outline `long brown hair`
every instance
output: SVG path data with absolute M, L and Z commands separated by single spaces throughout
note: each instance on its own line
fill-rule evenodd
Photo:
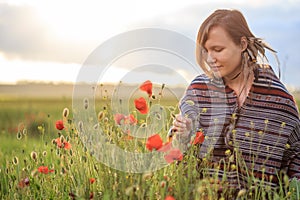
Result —
M 196 58 L 199 65 L 208 76 L 213 76 L 209 69 L 204 57 L 203 53 L 204 47 L 205 42 L 207 41 L 209 32 L 213 27 L 218 26 L 222 27 L 228 34 L 232 39 L 235 44 L 240 45 L 242 37 L 246 37 L 248 43 L 247 48 L 243 54 L 243 67 L 247 67 L 247 71 L 249 71 L 251 67 L 256 66 L 252 63 L 256 63 L 258 54 L 260 54 L 261 58 L 266 58 L 265 53 L 265 48 L 266 48 L 275 53 L 277 53 L 259 38 L 256 38 L 251 31 L 245 18 L 241 12 L 237 10 L 231 10 L 219 9 L 212 13 L 201 25 L 199 29 L 197 38 L 196 43 Z

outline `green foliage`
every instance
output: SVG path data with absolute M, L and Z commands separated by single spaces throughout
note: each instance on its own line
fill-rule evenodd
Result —
M 194 156 L 197 151 L 196 146 L 192 146 L 181 161 L 177 161 L 159 170 L 153 172 L 135 173 L 127 173 L 113 169 L 97 161 L 92 153 L 88 151 L 81 141 L 74 125 L 71 113 L 68 117 L 63 117 L 62 112 L 63 108 L 72 106 L 70 100 L 44 100 L 28 99 L 23 101 L 19 100 L 1 101 L 1 112 L 0 118 L 3 123 L 0 145 L 0 199 L 164 199 L 169 195 L 177 199 L 228 199 L 232 198 L 230 189 L 218 196 L 218 190 L 222 184 L 209 177 L 200 177 L 196 167 L 200 161 Z M 144 140 L 133 140 L 126 138 L 120 127 L 116 125 L 108 103 L 104 102 L 101 106 L 97 107 L 97 112 L 105 112 L 99 118 L 99 124 L 107 134 L 109 141 L 129 151 L 147 152 Z M 283 186 L 281 191 L 272 193 L 272 199 L 299 199 L 300 193 L 300 181 L 292 180 L 288 186 Z M 261 197 L 270 195 L 270 191 L 258 183 L 256 188 L 251 191 L 239 191 L 239 199 L 264 199 Z M 38 120 L 24 120 L 24 113 L 34 114 L 35 119 L 42 110 L 45 114 Z M 64 121 L 65 129 L 60 131 L 55 129 L 55 122 L 60 119 Z M 169 120 L 165 129 L 169 127 L 171 120 L 171 115 L 176 111 L 176 102 L 172 102 L 175 106 L 167 112 Z M 71 144 L 71 148 L 59 147 L 56 138 Z M 40 173 L 38 168 L 45 165 L 50 171 L 46 173 Z M 141 119 L 138 123 L 143 124 L 148 119 Z M 206 165 L 202 163 L 200 167 L 205 170 Z M 159 134 L 165 136 L 165 130 Z

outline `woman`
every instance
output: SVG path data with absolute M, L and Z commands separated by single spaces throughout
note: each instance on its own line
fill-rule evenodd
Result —
M 200 167 L 205 162 L 208 169 L 199 168 L 202 174 L 217 177 L 231 188 L 251 188 L 254 179 L 263 180 L 266 185 L 277 187 L 284 173 L 290 178 L 300 178 L 300 130 L 298 110 L 292 97 L 269 65 L 263 64 L 266 60 L 265 49 L 275 52 L 260 39 L 255 37 L 250 30 L 243 15 L 238 10 L 216 10 L 202 24 L 198 33 L 196 55 L 198 63 L 205 73 L 196 77 L 191 83 L 180 103 L 180 114 L 175 117 L 172 130 L 176 137 L 174 141 L 178 141 L 183 145 L 188 144 L 197 131 L 201 130 L 206 137 L 197 154 L 201 160 Z

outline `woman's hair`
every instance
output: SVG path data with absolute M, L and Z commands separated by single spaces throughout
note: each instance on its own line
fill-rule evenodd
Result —
M 231 10 L 219 9 L 212 13 L 202 24 L 199 29 L 196 43 L 196 58 L 198 63 L 207 75 L 212 76 L 212 74 L 209 69 L 205 60 L 205 56 L 203 55 L 204 51 L 204 46 L 208 38 L 209 31 L 214 27 L 218 26 L 223 28 L 228 34 L 235 44 L 240 45 L 242 37 L 246 37 L 247 41 L 247 48 L 243 54 L 243 68 L 245 65 L 252 66 L 254 65 L 250 63 L 256 63 L 257 57 L 260 52 L 262 58 L 266 58 L 265 53 L 265 48 L 275 52 L 273 49 L 266 44 L 260 39 L 255 37 L 253 33 L 251 32 L 246 20 L 241 12 L 237 10 Z

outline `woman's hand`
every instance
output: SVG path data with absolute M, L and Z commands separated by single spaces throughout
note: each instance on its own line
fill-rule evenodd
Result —
M 173 122 L 173 129 L 175 130 L 176 134 L 188 134 L 192 129 L 192 120 L 183 116 L 180 114 L 179 114 L 175 116 L 175 118 Z
M 189 142 L 190 132 L 192 129 L 192 120 L 183 116 L 180 114 L 176 115 L 175 114 L 175 118 L 173 122 L 173 127 L 171 131 L 171 136 L 172 138 L 175 134 L 176 139 L 184 143 L 185 143 Z

